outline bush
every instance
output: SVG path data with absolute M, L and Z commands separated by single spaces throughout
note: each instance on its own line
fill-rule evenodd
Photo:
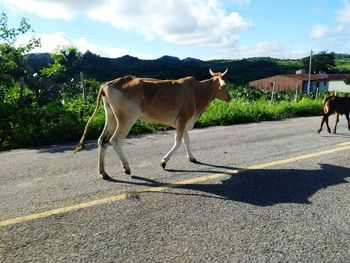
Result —
M 87 103 L 85 106 L 81 96 L 73 98 L 65 97 L 60 101 L 55 100 L 42 105 L 30 99 L 25 101 L 18 98 L 18 88 L 14 88 L 12 93 L 7 96 L 7 100 L 0 105 L 0 150 L 12 148 L 24 147 L 78 141 L 84 129 L 85 125 L 95 108 L 96 99 L 94 95 L 87 96 Z M 276 102 L 271 104 L 269 94 L 258 90 L 254 90 L 247 87 L 237 87 L 229 86 L 230 92 L 234 99 L 228 104 L 219 100 L 215 100 L 208 108 L 197 122 L 196 127 L 205 127 L 215 125 L 224 125 L 271 120 L 277 120 L 290 117 L 318 115 L 322 113 L 323 96 L 315 99 L 310 96 L 301 96 L 300 100 L 295 102 L 291 93 L 278 94 Z M 142 121 L 137 121 L 129 132 L 133 135 L 169 129 L 169 127 L 156 124 L 147 123 Z M 104 116 L 103 107 L 101 106 L 90 127 L 88 135 L 88 139 L 96 139 L 102 131 L 104 124 Z

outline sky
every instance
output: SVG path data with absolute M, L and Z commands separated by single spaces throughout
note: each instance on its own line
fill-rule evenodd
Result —
M 101 56 L 113 58 L 128 55 L 144 59 L 156 59 L 164 55 L 175 56 L 181 59 L 189 57 L 205 60 L 216 59 L 239 59 L 253 57 L 268 57 L 287 59 L 301 58 L 309 55 L 311 50 L 315 53 L 323 51 L 350 54 L 350 0 L 0 0 L 0 8 L 8 17 L 10 27 L 18 27 L 22 17 L 27 18 L 34 31 L 18 37 L 17 45 L 25 43 L 33 36 L 41 39 L 42 46 L 32 52 L 52 52 L 63 47 L 74 46 L 84 53 L 88 50 Z

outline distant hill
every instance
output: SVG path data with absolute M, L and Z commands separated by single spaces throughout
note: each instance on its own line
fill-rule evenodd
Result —
M 289 59 L 285 60 L 266 57 L 262 57 L 234 60 L 224 60 L 224 59 L 204 61 L 194 58 L 190 58 L 181 59 L 171 56 L 165 56 L 152 60 L 144 60 L 128 55 L 117 58 L 111 58 L 101 57 L 88 51 L 83 56 L 83 62 L 81 68 L 87 78 L 93 78 L 99 81 L 105 81 L 126 75 L 133 75 L 163 79 L 175 79 L 187 76 L 193 76 L 200 80 L 209 78 L 208 68 L 210 68 L 214 71 L 224 71 L 227 67 L 229 70 L 227 77 L 228 81 L 237 84 L 245 84 L 253 80 L 280 74 L 293 74 L 297 70 L 301 68 L 301 59 Z M 50 54 L 46 53 L 28 54 L 28 61 L 35 71 L 36 71 L 52 62 Z M 344 54 L 336 54 L 336 62 L 339 72 L 346 73 L 350 73 L 350 55 Z

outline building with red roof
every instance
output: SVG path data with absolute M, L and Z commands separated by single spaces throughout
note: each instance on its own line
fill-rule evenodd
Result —
M 278 75 L 249 82 L 249 86 L 266 91 L 272 91 L 273 85 L 275 85 L 275 92 L 286 91 L 293 91 L 297 90 L 301 92 L 307 92 L 308 87 L 309 75 L 307 74 L 286 74 L 284 75 Z M 327 74 L 324 73 L 320 74 L 310 74 L 310 92 L 323 92 L 328 91 L 345 92 L 350 93 L 350 85 L 346 85 L 344 82 L 345 79 L 350 79 L 350 74 Z

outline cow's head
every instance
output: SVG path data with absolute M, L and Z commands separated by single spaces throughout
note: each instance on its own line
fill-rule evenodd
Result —
M 217 90 L 216 97 L 224 101 L 229 102 L 231 99 L 227 86 L 226 82 L 223 79 L 228 70 L 227 68 L 223 73 L 218 72 L 214 73 L 210 68 L 209 71 L 213 78 L 211 79 L 213 79 L 216 90 Z

